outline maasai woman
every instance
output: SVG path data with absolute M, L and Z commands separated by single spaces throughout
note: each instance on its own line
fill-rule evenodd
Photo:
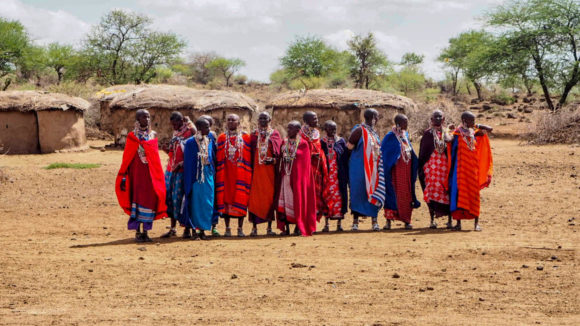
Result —
M 475 116 L 470 112 L 465 112 L 461 115 L 462 125 L 455 130 L 451 144 L 448 148 L 449 166 L 448 164 L 449 176 L 450 209 L 453 219 L 457 220 L 456 230 L 461 230 L 461 220 L 466 219 L 474 219 L 474 227 L 475 231 L 482 231 L 479 225 L 480 203 L 480 190 L 490 185 L 493 172 L 493 162 L 490 142 L 487 133 L 492 131 L 492 127 L 481 125 L 475 125 Z
M 247 213 L 247 208 L 249 199 L 250 187 L 252 176 L 250 139 L 250 135 L 238 130 L 239 124 L 239 117 L 235 114 L 230 114 L 227 118 L 227 132 L 218 136 L 217 160 L 216 203 L 218 210 L 225 221 L 226 229 L 224 236 L 231 237 L 230 218 L 238 219 L 238 226 L 237 235 L 241 237 L 245 236 L 242 229 L 243 225 L 243 221 Z
M 328 193 L 327 210 L 325 216 L 325 225 L 321 232 L 329 232 L 329 219 L 337 220 L 337 231 L 343 231 L 341 224 L 343 218 L 348 209 L 348 163 L 349 153 L 347 149 L 346 142 L 343 138 L 336 135 L 337 126 L 334 121 L 330 120 L 325 122 L 324 128 L 327 135 L 321 139 L 321 147 L 327 159 L 328 179 L 325 189 Z
M 136 112 L 136 120 L 134 130 L 128 134 L 123 154 L 123 161 L 116 180 L 116 194 L 120 205 L 129 217 L 128 230 L 136 230 L 136 242 L 148 242 L 152 241 L 149 237 L 147 231 L 151 230 L 153 221 L 167 216 L 165 200 L 166 194 L 163 171 L 158 150 L 158 142 L 155 132 L 150 129 L 150 115 L 148 111 L 141 109 Z
M 412 209 L 420 207 L 415 194 L 415 183 L 417 176 L 418 161 L 409 139 L 407 130 L 408 122 L 408 118 L 403 114 L 397 114 L 394 119 L 395 127 L 384 138 L 381 145 L 386 188 L 385 205 L 385 216 L 387 223 L 384 228 L 387 230 L 391 228 L 391 220 L 398 220 L 404 222 L 406 229 L 412 229 L 411 221 Z
M 212 232 L 212 237 L 217 237 L 221 236 L 217 229 L 217 225 L 219 221 L 219 218 L 220 214 L 216 207 L 215 206 L 215 200 L 214 202 L 214 214 L 212 220 L 212 227 L 211 234 Z M 209 123 L 209 127 L 210 131 L 209 132 L 208 137 L 213 139 L 213 140 L 217 147 L 217 135 L 215 131 L 211 129 L 215 123 L 215 121 L 213 117 L 209 115 L 203 115 L 199 117 L 202 118 L 206 119 Z M 213 198 L 216 198 L 215 194 Z
M 370 216 L 372 219 L 372 229 L 375 231 L 381 231 L 377 221 L 379 209 L 383 206 L 385 193 L 385 183 L 382 164 L 380 146 L 380 139 L 375 127 L 379 117 L 378 111 L 371 109 L 365 109 L 364 114 L 365 123 L 355 126 L 352 131 L 347 146 L 351 151 L 349 164 L 350 206 L 353 217 L 352 231 L 357 231 L 360 216 Z
M 307 141 L 303 139 L 299 133 L 302 125 L 297 121 L 292 121 L 288 124 L 287 131 L 288 137 L 283 140 L 282 147 L 281 178 L 280 187 L 278 194 L 277 204 L 278 218 L 278 228 L 283 231 L 284 236 L 290 234 L 290 224 L 296 224 L 294 235 L 311 236 L 316 230 L 316 210 L 315 187 L 313 183 L 311 168 L 311 157 L 310 148 Z
M 445 118 L 442 111 L 436 110 L 432 113 L 431 120 L 431 127 L 425 131 L 421 140 L 418 162 L 418 175 L 423 191 L 424 199 L 428 206 L 431 219 L 430 228 L 436 229 L 437 225 L 434 219 L 437 217 L 448 216 L 447 229 L 452 228 L 451 216 L 449 209 L 449 197 L 446 184 L 448 172 L 447 167 L 447 144 L 451 139 L 443 125 Z
M 167 213 L 171 220 L 171 229 L 160 238 L 168 238 L 176 235 L 176 222 L 180 217 L 180 213 L 183 196 L 183 152 L 185 141 L 194 135 L 196 131 L 195 127 L 188 117 L 184 118 L 180 112 L 176 111 L 170 115 L 170 121 L 174 130 L 172 140 L 163 148 L 168 154 L 169 158 L 165 174 L 165 181 L 167 193 L 166 201 L 167 207 Z M 186 226 L 183 236 L 185 238 L 191 237 L 190 229 Z M 181 221 L 180 221 L 182 225 L 187 225 Z
M 280 152 L 281 138 L 279 132 L 270 127 L 271 118 L 268 112 L 261 112 L 258 118 L 258 128 L 251 134 L 252 161 L 253 171 L 248 210 L 249 212 L 249 218 L 253 225 L 251 236 L 257 236 L 257 224 L 267 222 L 267 235 L 275 235 L 271 227 L 274 216 L 275 207 L 274 203 L 275 191 L 278 185 L 278 171 Z
M 303 114 L 304 126 L 303 124 L 301 131 L 301 138 L 307 141 L 310 150 L 311 156 L 312 176 L 315 187 L 316 198 L 317 218 L 319 222 L 321 218 L 327 211 L 328 192 L 325 190 L 325 186 L 328 182 L 328 173 L 327 169 L 326 158 L 322 150 L 320 140 L 320 133 L 318 129 L 318 118 L 315 112 L 308 111 Z
M 184 181 L 185 197 L 183 216 L 187 227 L 199 230 L 199 234 L 193 233 L 194 239 L 206 239 L 205 230 L 211 230 L 214 212 L 215 174 L 215 156 L 216 148 L 214 140 L 209 136 L 209 122 L 203 118 L 199 118 L 196 122 L 196 126 L 199 131 L 194 137 L 189 139 L 185 145 Z

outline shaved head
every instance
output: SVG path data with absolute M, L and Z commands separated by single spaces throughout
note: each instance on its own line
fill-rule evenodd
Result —
M 394 120 L 395 124 L 400 125 L 404 122 L 408 121 L 408 120 L 407 116 L 401 113 L 399 113 L 395 115 Z
M 475 115 L 471 112 L 470 111 L 466 111 L 461 114 L 461 120 L 463 121 L 469 119 L 475 119 Z

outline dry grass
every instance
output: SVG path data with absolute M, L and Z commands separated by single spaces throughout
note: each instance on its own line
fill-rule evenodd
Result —
M 412 138 L 419 139 L 425 129 L 429 128 L 431 115 L 434 110 L 441 110 L 445 114 L 446 120 L 446 124 L 448 125 L 452 124 L 456 126 L 460 123 L 460 115 L 464 110 L 454 104 L 451 100 L 440 97 L 436 102 L 428 103 L 419 103 L 417 111 L 409 115 L 409 130 Z
M 535 144 L 560 143 L 570 144 L 573 143 L 580 143 L 580 105 L 565 107 L 557 113 L 545 112 L 541 112 L 535 123 L 531 126 L 531 131 L 529 135 L 529 142 Z

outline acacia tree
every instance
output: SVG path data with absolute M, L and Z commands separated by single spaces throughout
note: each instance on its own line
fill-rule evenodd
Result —
M 73 47 L 69 45 L 63 45 L 56 43 L 52 43 L 47 46 L 46 51 L 46 65 L 54 70 L 57 74 L 57 84 L 60 84 L 62 80 L 65 73 L 66 68 L 70 65 L 74 52 Z
M 6 20 L 0 17 L 0 78 L 4 77 L 16 69 L 17 62 L 21 59 L 24 54 L 25 50 L 29 47 L 30 43 L 28 36 L 24 27 L 20 22 Z M 7 78 L 2 89 L 3 90 L 7 89 L 11 82 L 11 79 Z
M 191 76 L 192 81 L 203 84 L 207 84 L 213 79 L 214 75 L 212 70 L 208 68 L 208 64 L 219 56 L 213 52 L 198 52 L 190 55 L 189 58 L 184 64 L 189 67 L 189 73 Z
M 239 69 L 245 66 L 245 62 L 238 58 L 234 58 L 230 59 L 221 57 L 218 57 L 207 64 L 207 68 L 218 73 L 223 76 L 227 87 L 229 87 L 231 78 L 239 71 Z
M 185 48 L 185 43 L 181 42 L 175 34 L 156 32 L 150 29 L 152 21 L 149 17 L 120 10 L 113 10 L 103 17 L 100 22 L 89 34 L 85 42 L 85 52 L 96 58 L 101 68 L 98 76 L 111 84 L 124 83 L 130 81 L 141 82 L 150 80 L 154 76 L 155 66 L 168 63 Z
M 387 68 L 389 64 L 386 55 L 378 49 L 373 33 L 368 33 L 366 36 L 356 35 L 347 42 L 351 56 L 350 64 L 351 66 L 351 75 L 354 79 L 355 83 L 355 87 L 368 89 L 371 80 L 377 77 L 381 72 Z
M 518 44 L 521 51 L 511 54 L 510 58 L 515 59 L 523 55 L 531 59 L 548 107 L 552 111 L 558 110 L 566 101 L 568 95 L 580 80 L 580 55 L 578 47 L 580 40 L 580 4 L 575 0 L 512 0 L 506 4 L 498 7 L 488 15 L 487 20 L 489 25 L 500 28 L 501 35 L 513 44 Z M 551 90 L 561 91 L 560 101 L 555 106 L 551 98 Z

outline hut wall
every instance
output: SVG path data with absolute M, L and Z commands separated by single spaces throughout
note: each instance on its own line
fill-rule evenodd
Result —
M 11 154 L 34 154 L 39 153 L 38 129 L 38 125 L 36 116 L 36 112 L 28 112 L 10 111 L 8 112 L 0 112 L 0 141 L 4 146 L 4 152 Z
M 74 149 L 80 148 L 86 146 L 85 122 L 84 121 L 83 113 L 73 110 L 62 111 L 60 110 L 45 110 L 37 112 L 39 131 L 38 137 L 40 145 L 40 149 L 42 153 L 51 153 L 59 150 Z
M 332 120 L 336 122 L 337 126 L 337 136 L 346 137 L 350 134 L 352 127 L 360 122 L 359 114 L 358 110 L 344 109 L 336 109 L 304 107 L 305 108 L 274 108 L 272 115 L 272 126 L 284 135 L 286 134 L 286 128 L 289 121 L 296 120 L 303 123 L 303 114 L 307 111 L 313 111 L 317 113 L 320 128 L 322 129 L 324 124 L 327 120 Z
M 234 113 L 240 115 L 240 126 L 241 130 L 249 131 L 254 127 L 252 124 L 252 112 L 246 110 L 236 109 L 218 109 L 208 112 L 204 112 L 197 110 L 177 110 L 185 116 L 189 117 L 194 123 L 201 115 L 209 115 L 213 117 L 216 124 L 212 127 L 218 135 L 224 131 L 227 114 Z M 116 109 L 110 114 L 111 128 L 116 144 L 124 144 L 123 131 L 129 132 L 133 130 L 135 122 L 135 110 L 130 110 Z M 168 141 L 172 137 L 173 129 L 170 120 L 171 113 L 175 110 L 148 108 L 147 110 L 150 112 L 152 129 L 158 133 L 158 137 L 161 143 Z
M 100 129 L 107 132 L 112 133 L 113 133 L 113 124 L 112 117 L 110 109 L 110 101 L 101 101 L 96 105 L 99 105 L 99 120 Z

